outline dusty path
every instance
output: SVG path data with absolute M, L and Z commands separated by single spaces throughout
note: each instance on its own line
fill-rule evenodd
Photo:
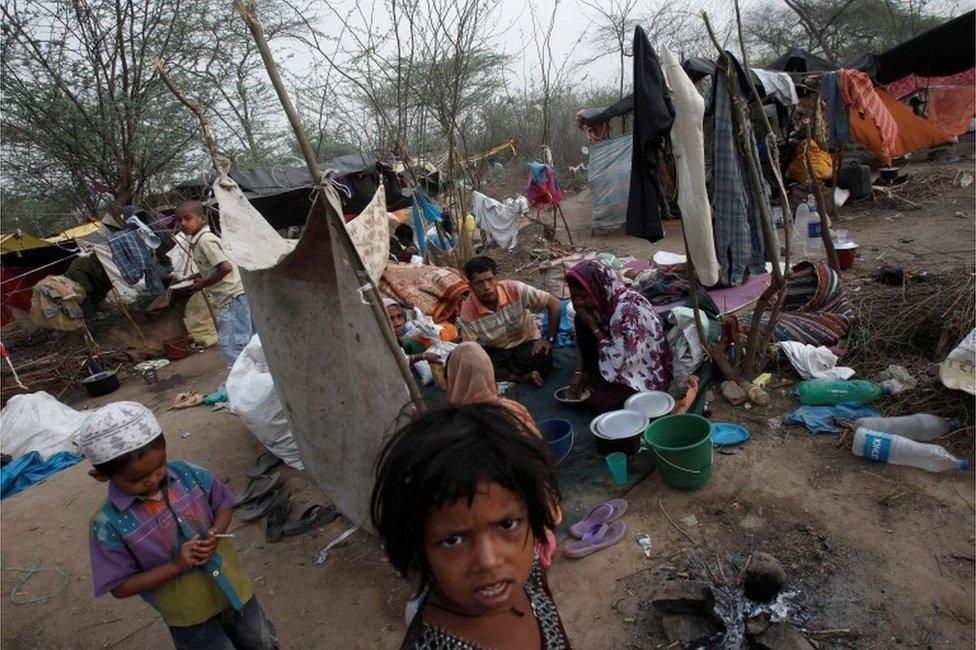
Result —
M 656 648 L 656 626 L 646 605 L 648 568 L 701 558 L 715 567 L 720 556 L 727 571 L 753 549 L 765 549 L 782 559 L 798 592 L 795 599 L 807 630 L 849 629 L 852 635 L 821 643 L 821 647 L 926 647 L 971 648 L 974 644 L 974 474 L 932 475 L 914 469 L 872 465 L 855 457 L 832 436 L 815 437 L 800 429 L 778 427 L 778 417 L 794 404 L 793 398 L 780 397 L 765 411 L 732 409 L 716 400 L 714 419 L 743 422 L 754 436 L 736 455 L 716 455 L 713 479 L 699 492 L 684 494 L 666 488 L 655 472 L 629 493 L 628 535 L 619 545 L 579 561 L 557 559 L 550 580 L 570 636 L 578 648 Z M 89 478 L 83 463 L 1 503 L 3 566 L 24 566 L 34 561 L 67 569 L 71 578 L 66 591 L 46 602 L 15 607 L 8 599 L 12 574 L 4 571 L 0 639 L 5 648 L 171 648 L 165 626 L 142 601 L 92 597 L 87 552 L 86 522 L 104 498 L 104 488 Z M 318 550 L 350 525 L 343 518 L 313 535 L 266 545 L 260 525 L 239 527 L 234 540 L 246 571 L 257 580 L 259 598 L 279 629 L 282 648 L 396 648 L 404 629 L 402 611 L 411 586 L 394 575 L 373 539 L 359 532 L 321 566 L 314 563 Z M 260 447 L 235 416 L 201 407 L 185 411 L 166 410 L 177 391 L 214 389 L 226 375 L 217 351 L 210 349 L 161 370 L 159 384 L 150 388 L 131 378 L 111 399 L 137 399 L 154 408 L 166 431 L 170 456 L 203 464 L 237 491 L 244 483 L 243 472 Z M 949 262 L 972 264 L 974 235 L 972 191 L 949 188 L 926 200 L 924 210 L 900 212 L 875 206 L 844 211 L 842 220 L 866 252 L 856 272 L 872 270 L 882 257 L 919 270 Z M 593 249 L 648 255 L 649 245 L 617 236 L 589 238 L 585 192 L 568 200 L 567 211 L 576 237 Z M 304 473 L 285 470 L 296 514 L 323 497 Z M 666 522 L 659 503 L 676 519 L 694 513 L 700 525 L 684 528 L 699 543 L 695 545 Z M 654 556 L 648 561 L 634 540 L 638 532 L 648 532 L 654 543 Z M 674 226 L 659 247 L 680 252 L 680 234 Z M 58 585 L 39 575 L 27 595 L 38 595 Z M 105 402 L 105 398 L 75 403 L 76 409 Z

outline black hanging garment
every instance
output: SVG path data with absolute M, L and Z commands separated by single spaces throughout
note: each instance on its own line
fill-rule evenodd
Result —
M 663 237 L 662 215 L 668 216 L 667 202 L 658 175 L 658 164 L 665 140 L 671 129 L 675 113 L 664 79 L 658 58 L 642 28 L 638 26 L 635 30 L 633 46 L 634 67 L 633 72 L 634 121 L 632 162 L 625 234 L 656 242 Z

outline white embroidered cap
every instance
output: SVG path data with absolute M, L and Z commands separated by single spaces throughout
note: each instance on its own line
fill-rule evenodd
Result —
M 146 445 L 162 433 L 161 426 L 151 411 L 140 403 L 129 401 L 113 402 L 96 410 L 83 423 L 79 437 L 79 446 L 83 454 L 94 465 L 102 464 Z

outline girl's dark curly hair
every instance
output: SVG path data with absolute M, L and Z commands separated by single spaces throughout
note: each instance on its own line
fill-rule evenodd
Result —
M 371 499 L 371 520 L 382 539 L 391 564 L 403 575 L 419 574 L 421 590 L 431 577 L 423 550 L 426 517 L 430 510 L 461 499 L 473 502 L 479 481 L 494 482 L 520 496 L 526 504 L 529 528 L 537 539 L 544 539 L 546 530 L 555 528 L 553 516 L 560 499 L 551 453 L 546 444 L 528 432 L 522 422 L 498 403 L 451 406 L 423 415 L 400 429 L 387 441 L 379 457 L 376 480 Z

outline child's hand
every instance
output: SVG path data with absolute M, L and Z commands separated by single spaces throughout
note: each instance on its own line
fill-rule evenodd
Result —
M 211 557 L 215 551 L 220 540 L 214 536 L 212 529 L 207 536 L 198 541 L 193 552 L 194 557 L 196 560 L 195 565 L 198 566 L 205 564 Z
M 197 565 L 198 546 L 201 542 L 198 536 L 194 537 L 181 545 L 180 551 L 176 559 L 176 562 L 180 572 L 184 572 L 192 568 Z

